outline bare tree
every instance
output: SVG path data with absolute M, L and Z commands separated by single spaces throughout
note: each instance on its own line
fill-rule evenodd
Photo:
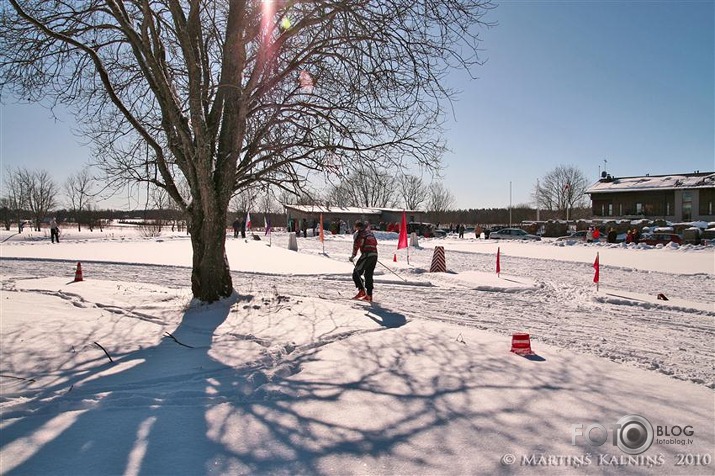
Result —
M 58 191 L 58 187 L 47 171 L 43 170 L 31 172 L 30 179 L 29 198 L 28 202 L 30 209 L 34 216 L 37 231 L 39 231 L 41 221 L 48 216 L 49 212 L 57 206 L 57 201 L 56 196 Z
M 57 190 L 57 186 L 47 171 L 43 170 L 37 170 L 35 171 L 24 168 L 19 168 L 15 170 L 8 170 L 6 178 L 6 184 L 11 195 L 11 200 L 14 205 L 18 207 L 18 211 L 26 208 L 31 213 L 35 230 L 40 231 L 40 226 L 42 222 L 48 215 L 50 211 L 56 207 L 57 203 L 56 198 Z
M 343 178 L 340 183 L 332 188 L 329 193 L 328 199 L 330 203 L 339 206 L 349 206 L 383 208 L 392 208 L 398 206 L 398 188 L 391 173 L 364 166 L 362 170 L 354 172 L 348 176 Z
M 102 218 L 104 212 L 91 203 L 87 203 L 86 208 L 85 215 L 90 231 L 93 231 L 94 227 L 99 227 L 100 232 L 103 231 L 104 226 L 110 222 L 107 218 Z
M 172 201 L 165 189 L 156 187 L 151 190 L 150 196 L 153 208 L 159 212 L 159 218 L 157 221 L 158 229 L 158 233 L 161 233 L 165 218 L 165 210 L 172 210 Z
M 274 213 L 279 209 L 275 198 L 270 187 L 266 187 L 266 188 L 260 195 L 257 200 L 258 204 L 259 210 L 267 214 Z
M 6 197 L 8 209 L 11 211 L 11 215 L 17 220 L 18 228 L 18 232 L 22 232 L 22 225 L 23 217 L 21 217 L 21 212 L 28 207 L 27 199 L 28 200 L 27 190 L 23 188 L 23 184 L 20 180 L 19 171 L 11 169 L 7 169 L 3 177 L 3 181 L 7 196 Z
M 82 170 L 68 177 L 64 185 L 65 193 L 68 199 L 70 208 L 77 221 L 78 231 L 81 231 L 81 223 L 84 211 L 90 203 L 90 199 L 92 195 L 93 178 L 87 169 Z
M 442 182 L 437 181 L 430 183 L 429 190 L 429 194 L 427 204 L 427 211 L 439 213 L 445 212 L 451 208 L 455 201 L 454 195 L 446 188 Z
M 428 188 L 421 178 L 413 175 L 406 175 L 401 176 L 399 183 L 400 188 L 399 192 L 402 197 L 405 208 L 411 210 L 418 210 L 423 203 L 427 202 L 428 196 Z
M 571 165 L 567 166 L 562 165 L 557 167 L 540 180 L 535 188 L 534 198 L 538 207 L 545 210 L 563 212 L 566 219 L 568 220 L 570 210 L 587 205 L 586 193 L 589 183 L 582 171 Z
M 239 216 L 245 216 L 247 212 L 251 211 L 253 207 L 257 205 L 259 190 L 255 185 L 251 187 L 246 187 L 235 195 L 234 196 L 231 201 L 231 210 Z
M 0 222 L 2 222 L 4 226 L 6 231 L 9 231 L 11 227 L 13 215 L 10 206 L 10 201 L 8 198 L 4 197 L 0 199 Z
M 316 0 L 308 2 L 241 0 L 150 0 L 65 0 L 61 2 L 6 0 L 0 6 L 0 85 L 18 97 L 75 107 L 82 131 L 95 142 L 102 170 L 119 185 L 129 181 L 148 182 L 165 189 L 187 215 L 193 250 L 192 291 L 195 298 L 210 302 L 232 294 L 233 286 L 225 253 L 225 226 L 230 197 L 257 182 L 298 192 L 313 173 L 343 174 L 370 163 L 383 168 L 415 165 L 436 166 L 444 149 L 438 131 L 447 102 L 454 96 L 442 81 L 449 70 L 458 67 L 468 70 L 479 64 L 477 30 L 491 6 L 488 0 Z M 183 178 L 189 184 L 189 195 L 183 194 L 176 183 Z

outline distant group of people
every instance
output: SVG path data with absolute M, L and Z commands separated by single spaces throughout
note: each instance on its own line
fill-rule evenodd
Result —
M 232 225 L 234 232 L 234 238 L 238 238 L 240 232 L 241 238 L 246 238 L 246 223 L 244 219 L 242 219 L 236 218 L 232 224 Z
M 60 229 L 55 217 L 50 220 L 50 234 L 52 243 L 59 243 L 60 241 L 59 236 L 60 238 Z M 22 219 L 18 224 L 18 229 L 19 233 L 23 233 L 26 222 Z
M 641 239 L 641 232 L 636 228 L 627 230 L 625 238 L 625 243 L 628 244 L 633 243 L 638 244 Z M 587 242 L 599 241 L 600 233 L 597 227 L 590 227 L 587 233 Z M 618 234 L 615 228 L 611 227 L 606 236 L 606 241 L 609 243 L 618 243 Z
M 457 233 L 459 238 L 464 238 L 464 234 L 465 228 L 464 224 L 458 224 L 456 225 L 450 224 L 449 229 L 449 233 Z
M 586 234 L 586 240 L 588 243 L 597 242 L 600 240 L 600 230 L 596 227 L 589 227 Z
M 615 229 L 611 227 L 608 232 L 607 235 L 607 242 L 610 243 L 616 243 L 617 241 L 617 235 L 618 235 Z
M 641 233 L 638 229 L 634 228 L 635 229 L 629 230 L 627 231 L 626 238 L 625 240 L 627 244 L 632 243 L 638 244 L 640 242 L 641 238 Z

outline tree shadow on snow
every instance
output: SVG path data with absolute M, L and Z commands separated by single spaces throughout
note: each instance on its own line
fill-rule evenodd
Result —
M 110 349 L 111 361 L 100 351 L 96 351 L 98 357 L 75 367 L 57 372 L 55 382 L 40 389 L 28 388 L 28 403 L 21 408 L 6 412 L 2 417 L 10 422 L 0 435 L 0 451 L 17 451 L 16 445 L 26 439 L 34 440 L 39 433 L 47 441 L 34 452 L 19 450 L 20 460 L 3 462 L 3 474 L 205 474 L 211 470 L 203 456 L 223 454 L 223 446 L 207 437 L 206 409 L 215 403 L 207 389 L 213 376 L 236 374 L 236 370 L 217 361 L 210 356 L 213 334 L 229 315 L 230 305 L 212 305 L 210 312 L 200 308 L 186 310 L 177 328 L 157 345 L 118 355 Z M 231 382 L 235 387 L 241 384 L 238 376 Z
M 381 328 L 347 327 L 317 306 L 312 315 L 301 306 L 298 325 L 316 330 L 307 343 L 296 344 L 289 330 L 278 334 L 272 306 L 291 309 L 295 302 L 285 299 L 272 303 L 250 298 L 224 307 L 187 309 L 178 327 L 158 345 L 125 354 L 88 370 L 86 365 L 63 372 L 61 380 L 38 391 L 24 410 L 2 415 L 8 422 L 0 436 L 2 452 L 42 434 L 46 441 L 34 454 L 23 453 L 23 460 L 4 470 L 5 474 L 170 474 L 174 475 L 237 474 L 511 474 L 514 470 L 501 464 L 501 454 L 583 454 L 595 450 L 582 442 L 572 447 L 571 430 L 574 423 L 614 423 L 645 400 L 654 408 L 670 409 L 673 401 L 617 375 L 609 375 L 593 360 L 550 359 L 547 365 L 531 366 L 510 354 L 506 336 L 503 349 L 468 335 L 458 342 L 447 327 L 431 330 L 406 324 L 404 315 L 377 307 L 367 313 Z M 235 368 L 221 362 L 219 350 L 254 356 Z M 245 329 L 244 316 L 257 312 L 261 328 Z M 712 417 L 693 408 L 694 418 Z M 554 408 L 554 400 L 573 404 Z M 617 402 L 607 396 L 612 393 L 623 398 Z M 323 328 L 333 318 L 334 328 Z

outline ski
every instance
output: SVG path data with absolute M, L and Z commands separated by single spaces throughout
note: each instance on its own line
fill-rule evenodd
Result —
M 339 296 L 337 298 L 333 298 L 322 295 L 318 295 L 319 299 L 330 300 L 336 300 L 352 302 L 365 304 L 370 305 L 377 305 L 377 301 L 368 301 L 361 299 L 357 299 L 350 297 L 343 296 L 340 292 L 338 292 Z

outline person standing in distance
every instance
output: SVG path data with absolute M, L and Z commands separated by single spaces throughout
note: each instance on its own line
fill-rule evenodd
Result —
M 366 225 L 360 221 L 356 221 L 354 225 L 355 230 L 353 252 L 349 259 L 353 263 L 358 251 L 360 251 L 360 256 L 355 264 L 353 275 L 353 280 L 359 291 L 353 299 L 357 299 L 372 302 L 373 288 L 373 275 L 378 259 L 377 241 L 374 235 Z M 364 274 L 364 284 L 361 276 Z
M 50 226 L 51 238 L 52 243 L 55 243 L 55 239 L 58 244 L 61 241 L 59 240 L 60 234 L 59 227 L 57 223 L 56 218 L 52 218 L 50 222 Z

